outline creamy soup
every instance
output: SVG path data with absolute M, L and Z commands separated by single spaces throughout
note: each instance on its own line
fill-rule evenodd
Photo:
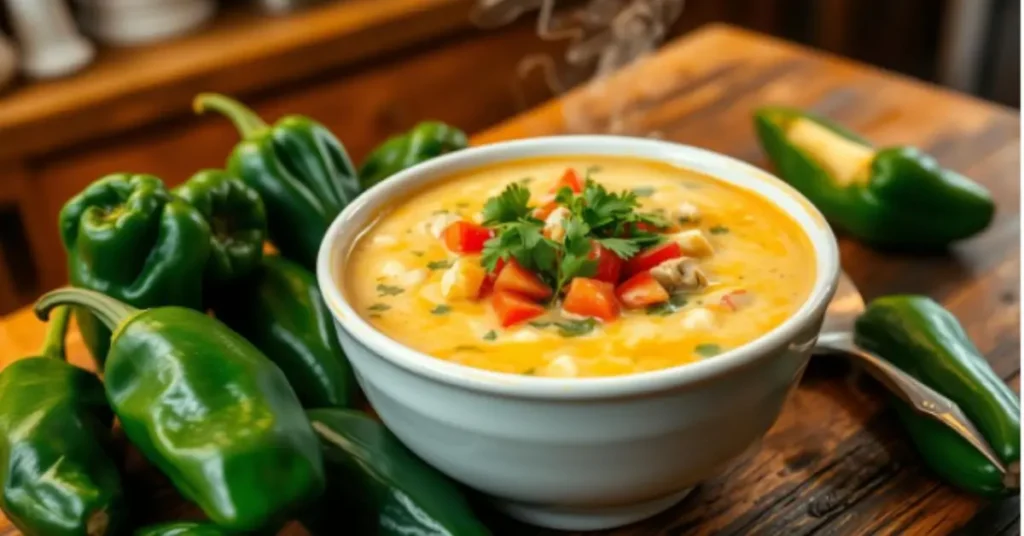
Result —
M 758 338 L 790 317 L 807 298 L 816 276 L 811 242 L 792 219 L 759 195 L 715 179 L 661 163 L 636 159 L 587 156 L 531 159 L 503 163 L 458 174 L 387 206 L 356 243 L 347 264 L 345 289 L 353 306 L 377 329 L 400 343 L 436 358 L 492 371 L 551 377 L 583 377 L 621 375 L 672 367 L 705 359 Z

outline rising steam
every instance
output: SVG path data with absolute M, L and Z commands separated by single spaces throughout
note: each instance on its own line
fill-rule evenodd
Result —
M 567 102 L 563 109 L 566 129 L 571 132 L 598 132 L 658 136 L 656 132 L 637 131 L 637 126 L 631 125 L 625 112 L 626 96 L 608 90 L 605 83 L 607 76 L 649 55 L 665 40 L 671 26 L 682 14 L 685 0 L 589 0 L 580 8 L 556 12 L 556 0 L 478 0 L 471 17 L 474 23 L 483 28 L 491 28 L 508 24 L 525 13 L 537 11 L 537 33 L 540 38 L 551 41 L 567 41 L 567 48 L 562 57 L 535 55 L 524 57 L 517 66 L 518 91 L 527 78 L 538 72 L 553 95 L 560 95 L 582 82 L 589 82 L 578 99 Z M 598 125 L 586 109 L 591 102 L 600 102 L 607 111 L 607 120 Z

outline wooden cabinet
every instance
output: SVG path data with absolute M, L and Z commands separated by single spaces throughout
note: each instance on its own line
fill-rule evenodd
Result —
M 320 120 L 340 137 L 357 163 L 380 141 L 425 119 L 443 120 L 472 133 L 513 115 L 548 95 L 538 86 L 517 88 L 516 66 L 523 57 L 535 52 L 554 51 L 559 45 L 540 41 L 528 20 L 501 29 L 482 32 L 463 24 L 444 24 L 430 36 L 389 51 L 374 54 L 353 63 L 313 68 L 301 76 L 275 77 L 271 67 L 260 64 L 251 68 L 264 70 L 263 79 L 240 85 L 219 75 L 188 83 L 187 99 L 156 94 L 153 101 L 164 107 L 158 115 L 145 105 L 133 104 L 123 113 L 141 116 L 139 122 L 111 116 L 109 121 L 125 125 L 97 139 L 74 139 L 62 146 L 37 150 L 28 145 L 25 158 L 12 153 L 0 167 L 7 188 L 0 188 L 0 202 L 16 209 L 22 223 L 4 231 L 24 233 L 21 250 L 0 249 L 12 274 L 0 273 L 0 312 L 5 312 L 34 298 L 41 291 L 66 283 L 65 257 L 58 237 L 57 218 L 62 204 L 96 178 L 112 172 L 154 173 L 173 186 L 201 168 L 221 167 L 238 137 L 226 119 L 215 116 L 194 117 L 187 106 L 192 94 L 202 91 L 228 91 L 252 105 L 269 121 L 290 113 L 305 114 Z M 87 110 L 76 114 L 72 121 L 105 121 Z M 18 134 L 3 130 L 3 106 L 0 102 L 0 142 Z M 318 45 L 306 53 L 330 53 Z M 33 135 L 31 129 L 23 129 L 22 135 Z M 109 114 L 121 113 L 113 106 Z M 25 272 L 35 277 L 20 277 Z

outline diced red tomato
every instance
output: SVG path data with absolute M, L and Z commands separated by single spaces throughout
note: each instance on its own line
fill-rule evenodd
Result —
M 443 238 L 446 246 L 450 251 L 458 253 L 478 253 L 482 251 L 484 247 L 484 243 L 493 236 L 493 231 L 483 226 L 467 221 L 457 221 L 446 227 L 443 233 Z
M 507 327 L 538 317 L 544 313 L 544 307 L 534 302 L 529 298 L 514 292 L 495 290 L 491 299 L 494 310 L 502 326 Z
M 583 190 L 583 181 L 574 169 L 568 168 L 556 184 L 552 190 L 552 192 L 558 192 L 561 188 L 566 187 L 570 188 L 575 193 L 581 193 Z
M 556 201 L 550 201 L 534 209 L 533 216 L 535 218 L 542 221 L 546 220 L 549 215 L 556 209 L 560 206 Z
M 669 293 L 647 270 L 635 275 L 617 287 L 616 292 L 617 296 L 627 308 L 642 308 L 653 305 L 666 302 L 670 299 Z
M 495 270 L 487 273 L 480 289 L 480 297 L 485 297 L 493 291 L 495 281 L 498 275 L 502 270 L 506 263 L 504 259 L 499 258 L 496 263 Z
M 749 304 L 752 300 L 752 296 L 748 291 L 740 289 L 726 294 L 720 299 L 719 304 L 723 309 L 733 312 L 744 306 Z
M 562 305 L 564 311 L 577 315 L 597 318 L 607 322 L 615 320 L 619 315 L 619 305 L 615 295 L 614 286 L 610 283 L 595 279 L 578 277 L 573 279 Z
M 543 300 L 551 297 L 552 291 L 539 277 L 522 267 L 515 259 L 511 259 L 500 271 L 494 283 L 494 291 L 502 291 L 515 292 L 536 300 Z
M 684 256 L 678 243 L 674 242 L 668 242 L 642 251 L 627 261 L 625 265 L 625 274 L 628 278 L 638 273 L 649 270 L 668 260 Z
M 597 261 L 597 268 L 594 279 L 614 284 L 618 283 L 624 261 L 611 251 L 594 241 L 591 246 L 591 250 L 588 256 L 589 259 Z

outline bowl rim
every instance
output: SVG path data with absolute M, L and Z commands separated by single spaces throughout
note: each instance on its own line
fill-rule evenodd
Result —
M 503 141 L 472 147 L 438 157 L 408 168 L 373 186 L 346 207 L 329 226 L 318 252 L 316 274 L 321 293 L 338 326 L 373 354 L 411 373 L 445 384 L 475 391 L 520 398 L 543 399 L 616 398 L 667 390 L 721 376 L 769 356 L 772 350 L 792 342 L 800 332 L 822 315 L 836 289 L 840 270 L 838 245 L 822 214 L 802 195 L 782 180 L 750 164 L 713 151 L 667 141 L 612 135 L 561 135 Z M 669 160 L 671 154 L 691 160 L 716 163 L 766 183 L 781 194 L 791 196 L 819 228 L 811 229 L 790 214 L 811 243 L 817 267 L 814 284 L 803 304 L 782 323 L 756 339 L 706 360 L 651 371 L 608 377 L 556 378 L 528 376 L 484 370 L 439 359 L 406 346 L 374 328 L 348 302 L 334 276 L 336 260 L 347 259 L 352 246 L 369 227 L 370 220 L 352 222 L 358 214 L 375 214 L 403 189 L 423 187 L 458 172 L 496 163 L 540 156 L 625 156 L 663 162 L 685 168 L 683 164 Z M 357 224 L 360 230 L 354 235 L 343 231 Z M 761 195 L 781 210 L 786 210 L 775 200 Z M 348 243 L 348 251 L 339 251 L 340 244 Z

